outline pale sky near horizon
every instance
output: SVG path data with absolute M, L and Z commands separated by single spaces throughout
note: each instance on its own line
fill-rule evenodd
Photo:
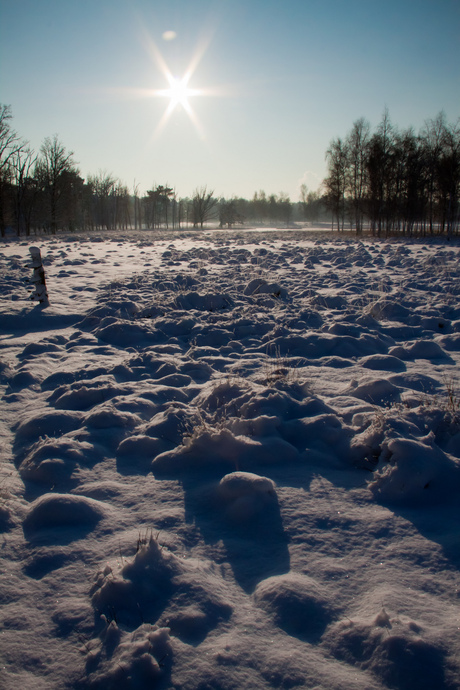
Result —
M 119 178 L 132 190 L 135 180 L 142 194 L 155 184 L 170 184 L 182 196 L 191 195 L 196 187 L 206 185 L 219 196 L 251 198 L 256 190 L 264 189 L 267 194 L 285 192 L 296 202 L 302 182 L 314 191 L 326 174 L 325 152 L 332 137 L 345 136 L 355 120 L 363 116 L 376 128 L 386 106 L 394 125 L 419 129 L 442 109 L 452 124 L 460 117 L 460 0 L 187 0 L 0 0 L 0 103 L 12 105 L 13 127 L 38 151 L 45 137 L 57 134 L 66 148 L 73 151 L 83 178 L 104 169 Z M 164 67 L 179 80 L 192 67 L 188 88 L 197 92 L 188 97 L 189 110 L 179 105 L 163 120 L 170 99 L 154 92 L 169 89 Z

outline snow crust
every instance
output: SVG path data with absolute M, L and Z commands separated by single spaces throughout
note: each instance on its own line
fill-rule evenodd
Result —
M 27 302 L 28 241 L 10 241 L 0 246 L 0 392 L 0 529 L 2 536 L 0 595 L 0 687 L 12 688 L 271 688 L 451 690 L 460 686 L 459 598 L 460 384 L 460 250 L 457 242 L 355 240 L 329 235 L 270 231 L 68 236 L 34 239 L 41 249 L 50 301 L 47 307 Z

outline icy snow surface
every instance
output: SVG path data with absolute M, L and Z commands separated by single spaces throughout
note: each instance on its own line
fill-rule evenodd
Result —
M 460 687 L 459 575 L 460 553 L 459 491 L 460 487 L 460 287 L 459 244 L 433 241 L 358 241 L 330 235 L 268 231 L 70 236 L 14 241 L 0 244 L 0 386 L 0 527 L 2 539 L 0 586 L 0 686 L 6 689 L 117 688 L 243 689 L 274 688 L 442 690 Z M 27 301 L 29 244 L 41 247 L 50 299 L 48 308 Z

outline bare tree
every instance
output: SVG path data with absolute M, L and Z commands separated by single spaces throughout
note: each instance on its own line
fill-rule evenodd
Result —
M 252 201 L 252 205 L 254 214 L 254 218 L 259 222 L 261 222 L 268 218 L 269 213 L 268 209 L 269 203 L 264 190 L 259 190 L 259 192 L 255 192 Z
M 390 230 L 391 217 L 394 206 L 391 202 L 395 175 L 394 164 L 394 149 L 396 133 L 390 120 L 388 110 L 386 107 L 376 133 L 372 137 L 369 143 L 368 167 L 370 206 L 370 211 L 372 228 L 380 237 L 383 227 Z
M 421 134 L 426 160 L 426 167 L 428 175 L 428 190 L 429 228 L 430 234 L 434 234 L 434 224 L 435 206 L 437 202 L 439 162 L 442 156 L 444 146 L 447 136 L 447 125 L 445 113 L 441 111 L 434 119 L 427 120 Z
M 175 191 L 167 185 L 157 185 L 146 192 L 146 195 L 143 199 L 143 203 L 146 214 L 147 225 L 153 228 L 157 227 L 161 227 L 162 223 L 167 229 L 169 226 L 169 209 L 171 205 L 171 200 L 173 200 L 172 206 L 173 208 L 173 227 L 175 220 L 174 214 L 175 208 Z
M 112 229 L 114 222 L 114 218 L 113 201 L 112 197 L 117 184 L 117 180 L 112 173 L 100 169 L 97 174 L 88 176 L 87 183 L 91 190 L 93 203 L 92 216 L 94 224 L 97 228 Z
M 23 231 L 28 236 L 30 233 L 32 210 L 37 194 L 37 187 L 35 179 L 33 177 L 33 171 L 36 161 L 36 157 L 34 151 L 29 148 L 24 148 L 17 151 L 13 159 L 15 194 L 15 211 L 17 232 L 19 236 Z
M 159 206 L 159 224 L 161 224 L 162 217 L 166 228 L 168 228 L 168 220 L 169 216 L 168 211 L 170 204 L 170 200 L 174 193 L 174 189 L 167 186 L 159 185 L 156 189 L 157 199 Z
M 333 217 L 336 216 L 339 231 L 341 226 L 344 231 L 345 205 L 345 194 L 347 186 L 348 157 L 346 144 L 341 138 L 333 139 L 326 153 L 329 175 L 324 181 L 327 202 L 332 211 Z
M 312 191 L 308 191 L 308 188 L 306 184 L 302 184 L 300 190 L 300 204 L 302 211 L 303 219 L 311 222 L 317 221 L 322 209 L 323 202 L 319 193 Z
M 172 228 L 180 227 L 181 221 L 182 220 L 181 213 L 181 201 L 182 200 L 178 199 L 176 190 L 174 189 L 172 192 L 170 201 L 171 209 L 171 218 Z
M 455 227 L 458 227 L 459 218 L 460 174 L 460 120 L 454 125 L 446 125 L 443 138 L 443 142 L 441 154 L 438 160 L 437 171 L 437 181 L 441 227 L 442 233 L 447 229 L 448 236 L 450 237 Z
M 304 219 L 307 220 L 308 210 L 308 196 L 309 194 L 307 184 L 303 183 L 300 188 L 300 201 L 303 213 Z
M 26 142 L 19 138 L 15 130 L 12 129 L 11 124 L 12 115 L 10 106 L 0 104 L 0 231 L 2 238 L 5 234 L 6 221 L 5 218 L 5 210 L 6 198 L 12 178 L 14 157 L 22 150 L 26 147 Z
M 354 123 L 351 131 L 347 137 L 346 143 L 348 162 L 348 186 L 351 198 L 353 208 L 356 231 L 356 235 L 361 235 L 364 213 L 364 206 L 367 189 L 367 165 L 368 149 L 370 137 L 370 125 L 364 118 L 360 118 Z
M 51 138 L 47 137 L 42 145 L 35 169 L 35 175 L 40 184 L 43 191 L 48 202 L 48 207 L 50 227 L 52 234 L 56 233 L 61 207 L 61 202 L 69 179 L 66 173 L 73 173 L 78 174 L 73 156 L 73 152 L 67 152 L 64 146 L 59 140 L 57 134 Z
M 364 215 L 368 215 L 373 233 L 378 234 L 395 232 L 412 235 L 414 231 L 447 233 L 448 237 L 458 230 L 460 219 L 460 121 L 455 125 L 448 124 L 443 111 L 435 118 L 427 121 L 417 137 L 411 129 L 400 131 L 392 125 L 386 108 L 380 123 L 371 137 L 368 123 L 362 118 L 356 121 L 343 143 L 339 138 L 332 141 L 326 155 L 329 173 L 324 185 L 333 215 L 343 222 L 344 209 L 348 204 L 356 225 L 357 233 L 361 234 Z M 301 198 L 303 207 L 306 207 L 307 190 L 303 188 Z
M 113 224 L 115 228 L 119 228 L 126 230 L 131 225 L 130 208 L 130 197 L 128 187 L 118 180 L 112 191 L 111 195 L 113 202 Z
M 209 220 L 213 211 L 219 201 L 213 197 L 214 191 L 207 192 L 207 186 L 205 186 L 195 190 L 192 200 L 192 215 L 194 228 L 200 224 L 200 227 L 203 228 L 204 223 Z
M 244 219 L 238 208 L 238 201 L 235 197 L 229 200 L 221 199 L 219 206 L 219 227 L 223 228 L 226 225 L 229 229 L 235 224 L 240 224 L 244 222 Z
M 139 183 L 136 183 L 136 180 L 134 180 L 133 187 L 134 212 L 134 229 L 137 230 L 139 225 L 141 228 L 140 210 L 139 195 Z
M 423 153 L 419 138 L 415 134 L 412 127 L 395 135 L 393 163 L 395 181 L 394 190 L 394 213 L 397 217 L 398 227 L 405 234 L 412 235 L 418 224 L 422 222 L 424 209 L 426 204 L 424 191 L 426 187 L 425 180 L 425 169 Z
M 289 195 L 282 191 L 279 195 L 277 202 L 279 213 L 280 220 L 286 223 L 286 227 L 289 227 L 292 217 L 292 204 Z

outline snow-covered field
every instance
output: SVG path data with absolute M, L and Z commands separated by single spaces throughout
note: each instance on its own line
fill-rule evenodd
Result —
M 0 244 L 0 385 L 0 527 L 2 540 L 0 584 L 0 686 L 5 689 L 154 688 L 208 689 L 305 688 L 332 690 L 442 690 L 460 687 L 459 501 L 460 479 L 460 243 L 356 240 L 317 233 L 223 232 L 66 236 Z M 45 309 L 27 301 L 29 245 L 41 247 L 51 304 Z

